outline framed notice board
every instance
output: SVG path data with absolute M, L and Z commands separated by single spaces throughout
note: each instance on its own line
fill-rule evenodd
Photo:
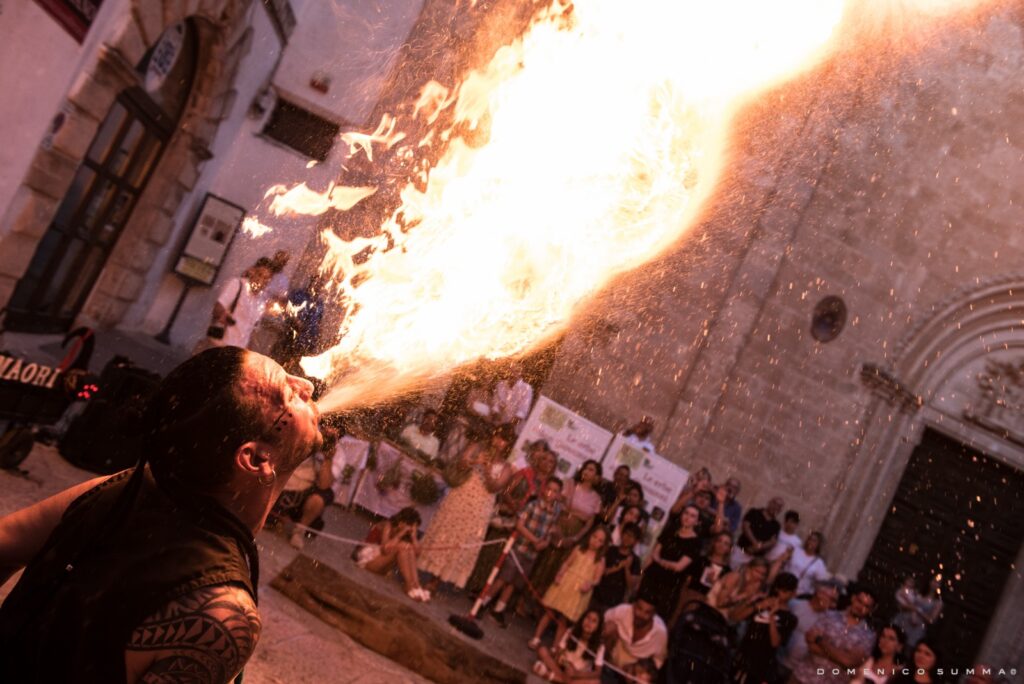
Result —
M 243 208 L 208 192 L 204 199 L 187 241 L 174 267 L 174 272 L 186 279 L 204 285 L 212 285 L 215 280 L 230 245 L 241 224 L 246 212 Z

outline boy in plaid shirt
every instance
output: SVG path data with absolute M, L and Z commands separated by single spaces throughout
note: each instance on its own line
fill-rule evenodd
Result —
M 532 499 L 518 516 L 515 529 L 519 536 L 513 547 L 513 552 L 518 559 L 526 576 L 529 575 L 539 552 L 546 548 L 549 542 L 549 537 L 562 511 L 562 506 L 559 500 L 562 489 L 562 481 L 553 476 L 547 479 L 537 498 Z M 502 627 L 507 627 L 506 608 L 515 590 L 525 588 L 525 580 L 513 560 L 506 559 L 497 578 L 483 598 L 484 606 L 493 598 L 498 595 L 492 614 Z

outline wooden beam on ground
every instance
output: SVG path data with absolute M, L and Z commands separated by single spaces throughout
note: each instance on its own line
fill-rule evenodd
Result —
M 320 619 L 344 632 L 359 643 L 428 679 L 444 684 L 485 683 L 503 682 L 521 684 L 526 682 L 526 674 L 476 648 L 470 643 L 451 633 L 450 628 L 422 615 L 400 601 L 377 592 L 300 553 L 273 581 L 271 586 Z

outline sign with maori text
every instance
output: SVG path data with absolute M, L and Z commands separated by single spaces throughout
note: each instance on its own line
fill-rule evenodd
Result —
M 46 365 L 33 362 L 29 362 L 19 358 L 0 353 L 0 382 L 21 384 L 52 389 L 60 373 L 57 369 Z

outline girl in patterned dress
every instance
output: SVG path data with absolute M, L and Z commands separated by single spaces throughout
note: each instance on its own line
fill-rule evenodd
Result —
M 547 590 L 573 546 L 586 536 L 594 524 L 601 509 L 601 499 L 595 488 L 601 477 L 603 471 L 599 462 L 592 460 L 587 460 L 580 466 L 572 480 L 566 483 L 563 493 L 563 511 L 554 536 L 553 543 L 540 554 L 531 573 L 530 581 L 541 595 Z
M 557 629 L 554 643 L 560 643 L 569 623 L 574 623 L 581 617 L 589 604 L 594 587 L 599 583 L 604 573 L 608 534 L 603 526 L 595 526 L 580 544 L 573 549 L 559 570 L 555 580 L 545 593 L 541 602 L 550 610 L 545 610 L 539 621 L 533 637 L 529 644 L 532 649 L 538 648 L 541 642 L 541 638 L 553 618 L 557 621 Z
M 467 480 L 450 490 L 432 519 L 423 539 L 417 565 L 418 569 L 429 573 L 435 577 L 430 586 L 434 589 L 440 581 L 448 582 L 460 588 L 464 588 L 473 569 L 492 514 L 495 502 L 495 493 L 505 486 L 512 471 L 505 459 L 515 438 L 514 430 L 507 424 L 495 428 L 487 442 L 473 443 L 464 450 L 460 457 L 462 466 L 470 471 Z

